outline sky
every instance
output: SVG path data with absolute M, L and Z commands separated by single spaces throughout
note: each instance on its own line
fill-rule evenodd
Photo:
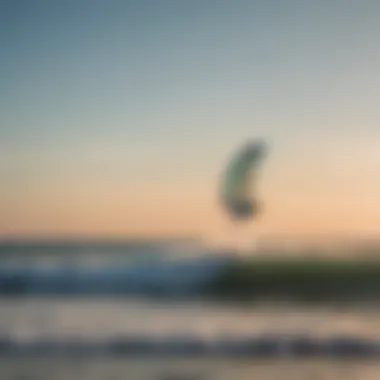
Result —
M 264 212 L 257 224 L 263 233 L 299 234 L 322 233 L 378 234 L 380 230 L 380 108 L 378 104 L 380 97 L 380 3 L 376 0 L 287 0 L 129 0 L 75 0 L 59 1 L 37 0 L 0 1 L 0 237 L 44 237 L 194 235 L 222 234 L 226 227 L 226 216 L 218 204 L 217 185 L 221 172 L 232 152 L 248 138 L 260 137 L 267 140 L 271 150 L 261 174 L 257 189 L 264 204 Z

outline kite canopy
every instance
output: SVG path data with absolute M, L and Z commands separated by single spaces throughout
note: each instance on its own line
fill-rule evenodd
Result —
M 238 220 L 246 220 L 255 217 L 259 211 L 259 202 L 254 198 L 253 191 L 253 186 L 256 179 L 258 170 L 266 152 L 266 146 L 263 141 L 255 140 L 245 144 L 232 158 L 227 168 L 222 177 L 221 186 L 221 200 L 222 204 L 232 219 Z

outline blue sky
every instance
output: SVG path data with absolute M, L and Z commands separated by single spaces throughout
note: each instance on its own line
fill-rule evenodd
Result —
M 0 151 L 4 159 L 0 162 L 1 204 L 5 211 L 0 218 L 0 232 L 19 235 L 180 233 L 189 231 L 202 232 L 221 217 L 215 204 L 214 183 L 231 150 L 247 138 L 258 136 L 267 138 L 273 149 L 261 185 L 268 207 L 264 229 L 271 231 L 302 231 L 306 224 L 311 229 L 334 229 L 338 222 L 343 229 L 373 231 L 380 226 L 379 178 L 380 109 L 377 102 L 380 97 L 380 22 L 380 5 L 377 1 L 321 0 L 317 2 L 268 0 L 256 1 L 197 0 L 191 1 L 160 0 L 118 1 L 36 1 L 3 1 L 0 6 L 0 45 L 3 49 L 0 64 Z M 319 203 L 330 206 L 322 212 Z

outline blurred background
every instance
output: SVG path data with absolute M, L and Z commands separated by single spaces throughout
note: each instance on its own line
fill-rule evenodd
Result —
M 0 378 L 72 379 L 216 379 L 281 378 L 285 373 L 295 379 L 378 379 L 380 368 L 372 358 L 380 354 L 380 262 L 380 186 L 379 69 L 380 5 L 377 1 L 323 0 L 314 3 L 297 0 L 194 0 L 189 3 L 171 0 L 0 1 L 0 83 Z M 218 185 L 231 156 L 247 139 L 262 137 L 270 148 L 254 190 L 263 205 L 259 217 L 243 224 L 232 223 L 219 201 Z M 242 257 L 238 242 L 250 241 Z M 347 355 L 363 360 L 346 361 Z

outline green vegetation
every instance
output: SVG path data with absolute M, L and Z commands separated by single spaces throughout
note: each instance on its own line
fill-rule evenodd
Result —
M 272 299 L 286 299 L 295 301 L 310 302 L 370 300 L 380 299 L 380 260 L 363 261 L 299 260 L 290 260 L 285 260 L 237 262 L 228 267 L 205 291 L 209 294 L 219 298 L 239 301 L 243 300 Z

